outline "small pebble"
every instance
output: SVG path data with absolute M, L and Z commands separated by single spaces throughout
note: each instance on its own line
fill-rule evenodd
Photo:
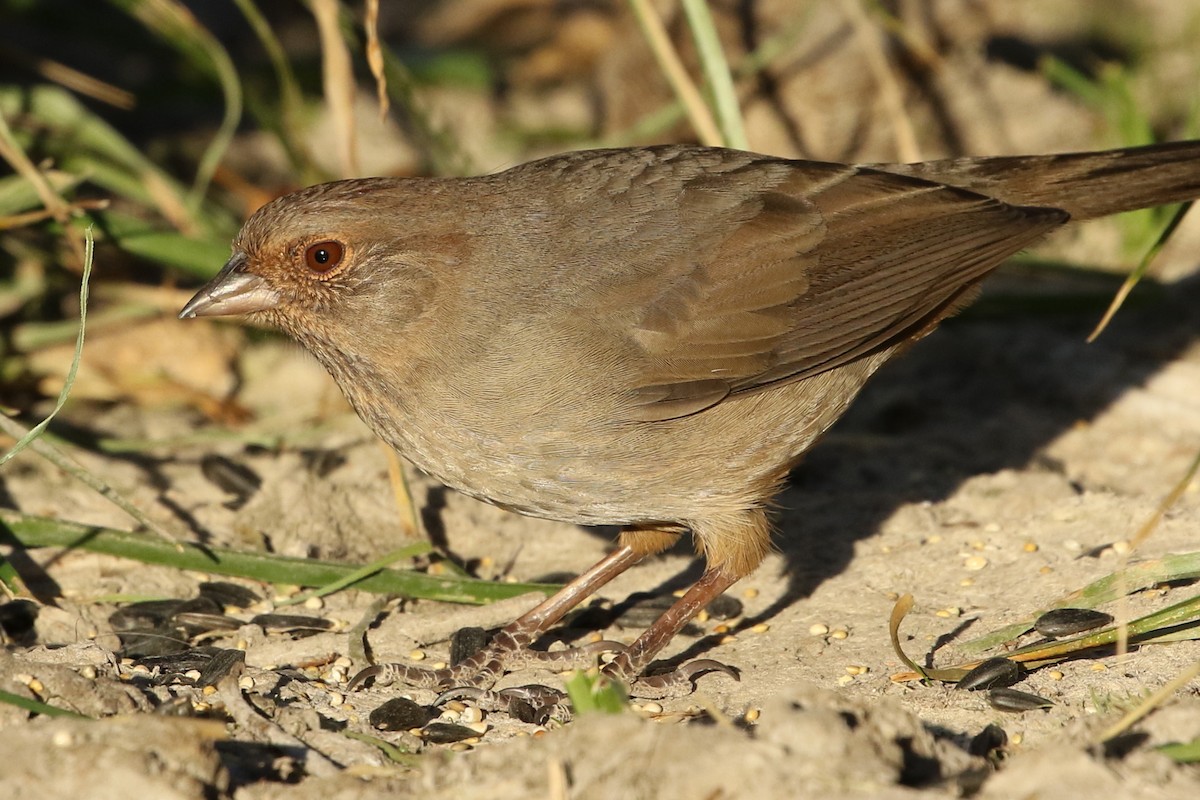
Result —
M 244 675 L 238 679 L 238 684 L 240 690 L 247 691 L 252 690 L 256 684 L 252 676 Z
M 963 563 L 964 568 L 973 571 L 983 570 L 988 564 L 988 559 L 981 555 L 973 555 L 966 558 Z
M 201 676 L 201 671 L 196 669 L 187 670 L 184 674 L 184 677 L 188 678 L 193 681 L 198 680 Z
M 808 633 L 812 636 L 823 636 L 829 633 L 829 628 L 825 625 L 821 623 L 815 623 L 808 628 Z

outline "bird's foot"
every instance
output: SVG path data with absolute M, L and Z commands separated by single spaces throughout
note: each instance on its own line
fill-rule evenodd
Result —
M 601 674 L 611 680 L 619 681 L 626 686 L 631 697 L 657 700 L 685 696 L 691 694 L 695 689 L 696 680 L 701 676 L 713 672 L 720 672 L 736 680 L 740 680 L 740 673 L 736 668 L 711 659 L 697 659 L 683 664 L 671 671 L 650 675 L 630 675 L 626 660 L 619 656 L 601 669 Z
M 373 678 L 377 684 L 385 686 L 395 683 L 441 691 L 453 688 L 490 689 L 502 675 L 521 669 L 537 667 L 560 671 L 593 666 L 601 653 L 624 650 L 623 645 L 609 641 L 600 641 L 577 647 L 556 651 L 540 651 L 531 649 L 529 638 L 502 631 L 490 643 L 459 664 L 439 669 L 432 669 L 397 663 L 378 664 L 361 670 L 350 681 L 348 689 L 352 691 L 360 687 L 369 679 Z
M 519 721 L 537 725 L 544 725 L 550 722 L 566 723 L 572 719 L 572 709 L 564 692 L 545 685 L 531 684 L 498 690 L 488 690 L 470 687 L 457 687 L 444 692 L 436 698 L 433 705 L 438 706 L 455 699 L 469 699 L 482 710 L 490 713 L 503 712 Z

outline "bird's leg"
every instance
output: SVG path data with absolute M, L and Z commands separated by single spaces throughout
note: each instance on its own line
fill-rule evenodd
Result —
M 625 683 L 633 696 L 644 698 L 661 698 L 691 693 L 695 677 L 708 672 L 721 671 L 736 679 L 739 673 L 733 668 L 710 659 L 701 659 L 686 663 L 673 671 L 648 677 L 638 677 L 663 648 L 696 614 L 737 581 L 740 577 L 720 569 L 709 569 L 680 599 L 669 608 L 629 646 L 603 667 L 602 672 L 608 677 Z
M 708 566 L 703 576 L 628 647 L 602 668 L 603 675 L 627 684 L 632 696 L 644 698 L 661 698 L 686 694 L 692 692 L 695 678 L 708 672 L 720 671 L 738 680 L 737 669 L 709 659 L 691 661 L 670 672 L 649 676 L 641 676 L 654 658 L 697 613 L 758 565 L 769 548 L 769 526 L 765 514 L 758 508 L 737 514 L 706 520 L 692 527 L 698 546 L 704 550 Z
M 461 663 L 452 667 L 434 670 L 399 664 L 380 664 L 363 669 L 352 678 L 349 688 L 354 689 L 371 677 L 384 684 L 397 681 L 419 687 L 441 689 L 458 686 L 491 687 L 502 674 L 529 665 L 552 665 L 556 669 L 568 669 L 581 663 L 594 663 L 595 656 L 604 651 L 622 649 L 617 643 L 602 642 L 555 652 L 533 651 L 529 646 L 574 608 L 605 584 L 648 555 L 663 550 L 677 539 L 683 529 L 632 528 L 622 532 L 619 547 L 566 585 L 556 593 L 499 631 L 489 644 Z

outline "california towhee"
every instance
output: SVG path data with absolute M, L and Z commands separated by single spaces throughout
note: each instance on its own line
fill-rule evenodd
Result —
M 617 550 L 500 633 L 488 648 L 454 670 L 426 671 L 394 664 L 361 672 L 432 685 L 487 683 L 532 654 L 527 645 L 605 582 L 690 530 L 708 562 L 705 574 L 677 603 L 604 669 L 611 677 L 634 680 L 695 612 L 757 566 L 771 545 L 765 508 L 798 458 L 839 418 L 873 371 L 970 299 L 976 284 L 1005 259 L 1065 223 L 1200 196 L 1200 141 L 1097 153 L 948 160 L 917 164 L 857 166 L 790 160 L 722 149 L 670 146 L 568 153 L 475 179 L 352 179 L 311 187 L 271 202 L 250 218 L 235 240 L 230 261 L 183 309 L 181 317 L 250 313 L 280 327 L 316 354 L 368 426 L 417 466 L 466 494 L 520 513 L 587 525 L 624 525 Z M 708 660 L 633 684 L 633 691 L 650 696 L 689 686 L 695 673 L 722 666 Z

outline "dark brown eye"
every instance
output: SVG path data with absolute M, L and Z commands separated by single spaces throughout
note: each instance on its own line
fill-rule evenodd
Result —
M 337 267 L 343 259 L 344 253 L 344 248 L 342 244 L 333 240 L 327 240 L 310 245 L 305 252 L 305 264 L 312 271 L 318 273 L 325 273 Z

